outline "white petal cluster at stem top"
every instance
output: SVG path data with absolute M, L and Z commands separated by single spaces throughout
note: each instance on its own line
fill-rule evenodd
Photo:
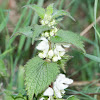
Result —
M 62 98 L 62 94 L 66 93 L 65 92 L 64 88 L 65 89 L 68 88 L 69 85 L 73 83 L 73 80 L 68 78 L 65 78 L 67 77 L 63 74 L 59 74 L 57 77 L 56 81 L 53 83 L 53 88 L 50 87 L 46 89 L 44 93 L 43 92 L 43 96 L 48 96 L 49 97 L 48 100 L 53 100 L 53 96 L 56 96 L 56 98 Z M 43 97 L 39 100 L 45 100 L 45 98 Z

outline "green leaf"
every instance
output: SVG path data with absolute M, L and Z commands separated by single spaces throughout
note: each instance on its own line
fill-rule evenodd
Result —
M 99 57 L 92 55 L 88 54 L 84 54 L 86 57 L 97 62 L 100 62 L 100 57 Z
M 34 31 L 32 41 L 32 45 L 34 42 L 35 38 L 36 38 L 43 32 L 51 29 L 49 26 L 45 25 L 44 26 L 40 25 L 34 25 Z
M 0 60 L 0 76 L 7 76 L 7 70 L 3 61 L 4 60 Z
M 14 36 L 21 35 L 25 35 L 27 37 L 32 38 L 33 34 L 32 27 L 31 26 L 27 26 L 27 27 L 20 28 L 16 33 L 12 35 L 12 36 L 16 35 Z
M 83 43 L 79 35 L 76 34 L 70 31 L 59 30 L 57 33 L 57 36 L 53 37 L 51 37 L 51 41 L 55 43 L 69 43 L 74 45 L 78 48 L 79 48 L 85 52 Z
M 51 15 L 53 12 L 53 8 L 54 4 L 50 4 L 47 8 L 46 10 L 46 14 L 49 15 Z
M 63 10 L 56 10 L 53 15 L 52 18 L 55 18 L 66 15 L 67 16 L 71 18 L 71 19 L 75 21 L 75 20 L 70 14 L 70 13 Z
M 32 100 L 34 94 L 37 95 L 46 89 L 51 83 L 52 82 L 56 79 L 57 74 L 59 73 L 59 69 L 57 64 L 55 63 L 50 63 L 45 61 L 38 57 L 33 57 L 35 58 L 30 59 L 25 66 L 25 82 L 27 93 L 29 96 L 29 100 Z
M 45 9 L 40 7 L 40 6 L 34 4 L 32 5 L 27 5 L 23 7 L 28 7 L 34 10 L 40 17 L 42 20 L 44 18 L 45 10 Z
M 76 96 L 72 95 L 74 96 L 70 96 L 65 100 L 79 100 Z

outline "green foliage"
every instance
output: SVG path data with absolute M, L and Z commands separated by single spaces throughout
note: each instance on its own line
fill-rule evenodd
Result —
M 100 57 L 99 57 L 92 55 L 88 54 L 84 54 L 86 57 L 90 59 L 95 61 L 96 62 L 100 62 Z
M 58 18 L 60 16 L 64 16 L 65 15 L 69 17 L 73 20 L 75 20 L 70 14 L 70 13 L 63 10 L 55 10 L 55 11 L 52 16 L 53 20 L 54 18 Z
M 32 44 L 33 44 L 35 39 L 43 32 L 51 29 L 51 28 L 46 25 L 45 26 L 39 25 L 34 25 L 33 31 L 34 29 L 32 40 Z
M 7 76 L 7 71 L 5 70 L 7 70 L 3 61 L 4 60 L 0 60 L 0 76 Z
M 64 55 L 63 57 L 58 63 L 60 67 L 63 71 L 65 73 L 66 73 L 65 66 L 65 65 L 72 57 L 68 55 Z
M 58 17 L 63 16 L 65 15 L 69 17 L 73 20 L 75 21 L 75 19 L 70 14 L 70 13 L 63 10 L 56 10 L 54 11 L 54 4 L 50 4 L 49 6 L 47 6 L 47 8 L 46 8 L 46 12 L 44 8 L 39 7 L 38 5 L 27 5 L 25 7 L 28 7 L 32 9 L 40 16 L 41 19 L 43 19 L 45 14 L 47 14 L 47 15 L 52 15 L 52 19 L 58 18 Z M 52 14 L 53 14 L 53 15 Z
M 25 83 L 28 96 L 29 94 L 29 99 L 32 100 L 34 94 L 37 95 L 46 89 L 51 83 L 52 82 L 54 81 L 56 77 L 59 72 L 59 69 L 57 64 L 55 63 L 50 63 L 45 61 L 38 57 L 36 57 L 32 58 L 31 60 L 29 60 L 25 66 Z
M 81 40 L 80 36 L 79 36 L 76 34 L 70 31 L 59 30 L 57 33 L 57 36 L 53 37 L 51 37 L 51 41 L 55 43 L 70 43 L 76 46 L 76 47 L 82 49 L 85 53 L 83 42 Z
M 47 8 L 46 10 L 46 14 L 49 15 L 51 15 L 53 12 L 53 8 L 54 4 L 50 4 Z
M 27 26 L 27 27 L 20 28 L 14 35 L 26 35 L 24 36 L 28 37 L 32 38 L 33 34 L 32 27 L 31 26 Z
M 75 96 L 70 96 L 65 100 L 80 100 Z
M 24 7 L 28 7 L 34 10 L 40 17 L 42 20 L 44 18 L 45 10 L 45 9 L 38 6 L 38 5 L 32 4 L 34 5 L 27 5 Z
M 22 28 L 19 29 L 18 32 L 17 31 L 15 35 L 21 35 L 21 34 L 26 36 L 27 37 L 32 38 L 32 43 L 34 43 L 34 40 L 43 32 L 51 29 L 51 28 L 45 25 L 45 26 L 35 24 L 32 28 L 32 26 L 29 26 Z

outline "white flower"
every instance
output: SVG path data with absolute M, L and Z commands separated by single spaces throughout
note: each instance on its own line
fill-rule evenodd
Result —
M 55 56 L 51 59 L 55 62 L 57 62 L 59 60 L 57 56 Z
M 59 56 L 61 56 L 62 57 L 65 53 L 65 51 L 61 51 L 60 53 L 59 51 Z
M 53 50 L 49 50 L 48 54 L 49 58 L 52 58 L 54 54 Z
M 36 48 L 39 50 L 43 51 L 44 54 L 48 54 L 47 53 L 49 49 L 49 44 L 47 39 L 43 37 L 42 37 L 38 40 L 44 40 L 40 42 Z
M 53 88 L 55 92 L 56 97 L 61 98 L 62 98 L 62 94 L 61 96 L 62 92 L 64 94 L 65 91 L 63 90 L 67 88 L 69 84 L 73 83 L 73 80 L 68 78 L 66 78 L 64 74 L 59 74 L 56 80 L 53 85 Z
M 47 88 L 43 94 L 44 96 L 48 96 L 49 97 L 48 100 L 52 100 L 52 97 L 54 93 L 53 89 L 50 87 L 48 88 Z M 39 100 L 45 100 L 43 97 Z
M 44 58 L 43 55 L 43 53 L 39 53 L 38 55 L 40 58 Z
M 64 47 L 63 49 L 61 45 L 57 44 L 55 46 L 54 53 L 56 57 L 56 61 L 55 59 L 52 60 L 56 62 L 57 61 L 61 59 L 61 57 L 65 54 L 65 50 Z
M 61 45 L 57 44 L 56 45 L 55 49 L 58 51 L 65 51 L 65 50 Z
M 43 53 L 39 53 L 38 56 L 41 58 L 45 58 L 47 54 L 47 52 L 45 50 Z
M 53 96 L 54 93 L 52 88 L 50 87 L 48 87 L 43 94 L 45 96 Z

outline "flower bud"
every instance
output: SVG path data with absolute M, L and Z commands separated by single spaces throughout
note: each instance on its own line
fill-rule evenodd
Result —
M 54 32 L 52 30 L 50 33 L 50 36 L 54 36 Z
M 49 23 L 52 25 L 56 24 L 55 23 L 55 20 L 54 19 L 53 21 Z
M 59 30 L 55 27 L 54 30 L 55 33 Z
M 48 24 L 50 22 L 47 20 L 46 19 L 45 24 Z
M 49 33 L 47 32 L 45 32 L 45 37 L 49 37 Z
M 45 25 L 45 24 L 44 20 L 41 20 L 41 24 L 44 25 Z

